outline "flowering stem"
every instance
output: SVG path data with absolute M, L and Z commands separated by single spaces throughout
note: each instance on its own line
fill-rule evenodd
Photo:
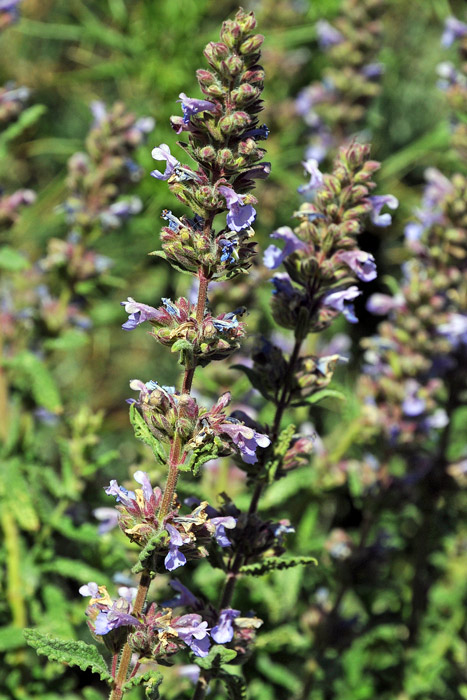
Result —
M 203 270 L 199 269 L 199 287 L 196 314 L 196 319 L 198 324 L 202 323 L 204 316 L 206 304 L 209 279 L 205 277 Z M 195 371 L 195 367 L 186 368 L 183 380 L 182 389 L 182 394 L 190 394 L 192 383 Z
M 110 695 L 109 700 L 120 700 L 123 696 L 123 687 L 127 679 L 129 667 L 131 661 L 132 651 L 128 643 L 126 643 L 121 654 L 120 661 L 114 685 Z M 144 570 L 142 574 L 133 607 L 132 615 L 137 616 L 142 612 L 146 599 L 151 580 L 151 576 L 148 570 Z
M 0 366 L 0 415 L 2 415 L 2 420 L 0 423 L 0 439 L 6 442 L 8 434 L 8 388 L 6 372 L 3 367 Z M 0 329 L 0 360 L 2 356 L 3 344 L 2 335 Z

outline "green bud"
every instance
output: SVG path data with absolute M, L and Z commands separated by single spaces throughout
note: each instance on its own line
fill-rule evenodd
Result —
M 236 89 L 232 91 L 231 95 L 231 99 L 233 103 L 236 107 L 241 107 L 246 105 L 250 103 L 257 98 L 260 94 L 260 90 L 254 87 L 247 83 L 244 83 Z
M 239 133 L 246 129 L 251 124 L 251 117 L 245 112 L 237 111 L 220 119 L 219 126 L 222 133 L 226 135 Z
M 203 161 L 212 162 L 216 159 L 216 150 L 211 146 L 209 145 L 199 149 L 197 154 L 199 159 Z
M 200 86 L 207 87 L 218 82 L 214 74 L 209 71 L 205 69 L 198 69 L 196 72 L 197 79 L 200 85 Z
M 243 62 L 241 58 L 237 55 L 231 55 L 226 59 L 224 63 L 226 71 L 231 77 L 235 77 L 242 71 L 243 67 Z
M 227 148 L 223 148 L 218 152 L 217 157 L 217 161 L 218 165 L 222 167 L 232 163 L 233 161 L 233 155 L 231 150 Z
M 235 20 L 243 33 L 246 34 L 252 31 L 256 28 L 256 20 L 253 12 L 245 13 L 241 8 L 235 16 Z
M 219 98 L 223 96 L 225 91 L 221 86 L 217 84 L 214 84 L 207 87 L 203 87 L 202 90 L 205 95 L 209 97 L 212 97 Z
M 240 45 L 239 50 L 240 54 L 247 55 L 256 53 L 261 47 L 264 41 L 264 36 L 259 34 L 251 36 L 247 39 Z
M 227 20 L 223 23 L 220 35 L 223 42 L 230 48 L 234 48 L 235 45 L 241 34 L 241 29 L 239 25 L 236 21 L 231 20 Z
M 217 42 L 209 42 L 204 50 L 204 54 L 210 65 L 217 68 L 220 62 L 226 59 L 229 55 L 229 49 L 227 45 L 223 43 Z

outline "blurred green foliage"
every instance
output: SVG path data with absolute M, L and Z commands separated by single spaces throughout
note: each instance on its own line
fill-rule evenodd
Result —
M 144 448 L 134 440 L 124 401 L 130 378 L 157 379 L 170 385 L 178 379 L 175 364 L 141 329 L 129 335 L 119 331 L 125 316 L 118 302 L 130 295 L 148 305 L 187 291 L 188 278 L 175 275 L 164 262 L 146 255 L 157 247 L 162 208 L 182 209 L 166 189 L 150 177 L 152 146 L 177 141 L 167 119 L 177 111 L 177 94 L 199 95 L 193 71 L 200 65 L 203 45 L 217 37 L 219 23 L 238 7 L 235 2 L 207 0 L 23 0 L 20 21 L 1 35 L 0 85 L 11 80 L 32 89 L 31 106 L 0 139 L 0 183 L 7 191 L 27 186 L 38 193 L 37 203 L 24 211 L 14 228 L 14 247 L 34 261 L 44 254 L 48 238 L 65 236 L 66 226 L 54 208 L 65 199 L 66 160 L 82 146 L 91 121 L 89 103 L 96 98 L 110 104 L 120 99 L 138 115 L 152 115 L 158 122 L 147 146 L 136 155 L 147 176 L 133 189 L 144 201 L 144 212 L 98 241 L 98 251 L 112 258 L 115 287 L 95 297 L 90 313 L 94 325 L 87 338 L 70 335 L 48 340 L 46 365 L 28 348 L 6 361 L 6 369 L 15 376 L 10 399 L 10 433 L 1 454 L 0 527 L 2 532 L 0 610 L 0 699 L 93 700 L 103 697 L 97 677 L 45 661 L 25 645 L 21 630 L 26 624 L 68 639 L 87 639 L 83 602 L 76 591 L 83 582 L 94 581 L 111 586 L 114 575 L 128 576 L 137 551 L 128 551 L 120 534 L 98 535 L 92 509 L 110 505 L 102 490 L 111 477 L 125 480 L 136 468 L 148 470 L 155 484 L 165 479 Z M 409 504 L 393 517 L 386 511 L 384 529 L 400 553 L 397 567 L 382 573 L 380 591 L 366 591 L 364 568 L 349 581 L 324 549 L 331 530 L 338 527 L 358 541 L 367 498 L 358 475 L 347 485 L 314 462 L 273 485 L 265 494 L 261 507 L 273 518 L 291 518 L 297 534 L 289 540 L 292 555 L 318 557 L 319 567 L 298 567 L 241 581 L 236 607 L 253 609 L 264 621 L 253 658 L 245 670 L 251 700 L 374 700 L 459 700 L 467 697 L 466 646 L 462 630 L 465 601 L 466 535 L 457 525 L 463 514 L 460 498 L 453 495 L 445 531 L 434 533 L 438 543 L 428 553 L 432 577 L 417 639 L 408 640 L 410 588 L 420 542 L 411 538 L 424 514 Z M 387 0 L 381 58 L 386 67 L 382 93 L 366 115 L 375 159 L 383 160 L 379 191 L 395 193 L 402 203 L 393 228 L 367 238 L 378 258 L 381 275 L 396 275 L 404 254 L 400 243 L 403 224 L 418 201 L 423 171 L 429 164 L 449 173 L 460 165 L 449 145 L 448 109 L 436 86 L 435 67 L 445 56 L 438 42 L 445 16 L 461 11 L 463 3 L 444 0 Z M 263 249 L 271 230 L 288 222 L 299 201 L 296 188 L 302 179 L 300 163 L 306 141 L 305 127 L 294 113 L 293 101 L 300 89 L 319 77 L 326 60 L 316 47 L 315 21 L 336 16 L 341 0 L 257 0 L 243 5 L 256 11 L 260 30 L 266 35 L 264 60 L 267 76 L 264 120 L 272 130 L 267 145 L 273 175 L 258 187 L 258 238 Z M 301 408 L 286 420 L 300 424 L 310 419 L 326 439 L 336 464 L 345 454 L 359 459 L 370 436 L 360 433 L 358 403 L 353 392 L 354 374 L 344 367 L 335 386 L 348 398 L 343 408 L 337 400 L 322 407 Z M 272 330 L 268 284 L 255 291 L 242 280 L 230 291 L 213 291 L 212 300 L 220 312 L 246 302 L 251 346 L 257 333 Z M 241 507 L 248 504 L 246 484 L 224 462 L 215 470 L 205 469 L 199 482 L 181 481 L 180 496 L 201 495 L 212 503 L 226 488 Z M 262 407 L 243 374 L 215 364 L 197 377 L 205 398 L 211 399 L 227 389 L 254 409 Z M 347 638 L 344 625 L 338 639 L 319 640 L 312 636 L 321 604 L 340 595 L 346 617 L 362 619 L 359 638 Z M 181 577 L 209 597 L 217 598 L 221 579 L 202 562 Z M 190 696 L 190 682 L 176 677 L 176 669 L 162 669 L 170 681 L 161 686 L 166 700 Z M 35 406 L 62 411 L 58 424 L 41 423 L 32 417 Z M 463 453 L 465 417 L 456 421 L 452 449 L 456 457 Z M 152 590 L 155 600 L 167 598 L 167 577 L 157 577 Z M 372 329 L 362 324 L 352 331 L 355 343 Z M 212 700 L 225 697 L 221 688 L 213 688 Z M 21 274 L 10 259 L 10 274 Z M 269 421 L 268 407 L 257 418 Z M 128 698 L 143 697 L 137 687 Z M 258 268 L 255 279 L 265 278 Z

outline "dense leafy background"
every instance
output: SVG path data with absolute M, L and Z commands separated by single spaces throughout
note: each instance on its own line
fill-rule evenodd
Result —
M 98 678 L 47 662 L 26 647 L 20 630 L 28 624 L 68 639 L 88 639 L 78 587 L 88 580 L 110 585 L 115 575 L 128 576 L 135 555 L 116 532 L 99 537 L 92 509 L 109 504 L 101 488 L 113 477 L 125 481 L 137 467 L 148 470 L 154 483 L 164 480 L 144 448 L 134 440 L 124 401 L 131 377 L 175 383 L 178 371 L 174 359 L 140 329 L 128 335 L 119 329 L 126 317 L 118 302 L 129 295 L 148 304 L 186 292 L 190 279 L 178 276 L 163 262 L 146 254 L 158 247 L 161 208 L 181 209 L 165 187 L 147 175 L 153 164 L 149 149 L 160 143 L 175 144 L 176 137 L 167 123 L 179 92 L 198 95 L 194 73 L 206 42 L 217 38 L 219 23 L 238 7 L 229 0 L 23 0 L 20 22 L 1 34 L 0 85 L 11 79 L 32 89 L 30 104 L 41 106 L 31 123 L 7 145 L 1 145 L 0 183 L 7 192 L 25 186 L 38 192 L 37 203 L 25 210 L 14 229 L 14 246 L 35 260 L 43 256 L 48 238 L 66 236 L 66 222 L 54 209 L 66 198 L 66 160 L 81 148 L 91 122 L 89 102 L 121 100 L 138 115 L 153 115 L 157 123 L 148 145 L 136 155 L 147 176 L 133 189 L 144 201 L 144 210 L 124 227 L 99 239 L 98 250 L 113 259 L 113 286 L 93 292 L 90 309 L 94 327 L 81 338 L 49 346 L 46 365 L 16 368 L 28 376 L 14 385 L 12 402 L 18 409 L 14 432 L 2 458 L 0 565 L 3 571 L 0 604 L 0 698 L 95 699 L 105 696 Z M 273 518 L 291 518 L 298 532 L 288 541 L 296 554 L 318 556 L 320 567 L 280 571 L 240 584 L 237 607 L 252 609 L 266 621 L 246 672 L 252 699 L 301 698 L 351 700 L 467 699 L 465 638 L 462 634 L 466 548 L 458 524 L 462 509 L 457 501 L 431 552 L 429 597 L 416 640 L 407 644 L 406 610 L 418 545 L 411 537 L 424 514 L 408 504 L 397 516 L 386 515 L 383 530 L 400 551 L 399 561 L 381 574 L 379 591 L 365 590 L 365 566 L 377 566 L 378 551 L 349 581 L 324 548 L 330 531 L 339 526 L 358 542 L 368 503 L 358 471 L 352 483 L 343 483 L 315 461 L 269 488 L 262 505 Z M 462 3 L 439 0 L 387 0 L 381 58 L 386 67 L 382 93 L 366 114 L 375 158 L 384 162 L 378 178 L 380 192 L 393 192 L 402 201 L 393 228 L 366 233 L 363 247 L 376 253 L 380 275 L 364 294 L 383 289 L 383 275 L 400 276 L 402 228 L 419 198 L 424 169 L 433 164 L 448 174 L 461 167 L 449 145 L 449 112 L 436 84 L 435 65 L 447 57 L 439 42 L 445 16 L 461 12 Z M 270 180 L 259 185 L 257 234 L 262 249 L 271 230 L 288 222 L 299 201 L 296 189 L 302 178 L 300 163 L 306 141 L 305 126 L 294 113 L 293 101 L 300 89 L 319 77 L 326 60 L 316 45 L 315 21 L 335 17 L 340 0 L 260 0 L 243 5 L 256 11 L 260 29 L 266 36 L 264 63 L 267 73 L 264 119 L 272 130 L 267 146 L 273 169 Z M 296 422 L 312 421 L 337 460 L 343 456 L 361 458 L 370 437 L 354 431 L 360 409 L 352 391 L 360 359 L 358 340 L 374 331 L 375 321 L 365 312 L 363 299 L 358 310 L 362 322 L 352 329 L 352 363 L 339 371 L 338 382 L 348 401 L 300 411 Z M 247 280 L 211 297 L 219 312 L 248 302 L 252 346 L 257 332 L 269 333 L 273 326 L 269 305 L 270 285 L 252 289 Z M 200 480 L 180 484 L 181 495 L 201 494 L 212 502 L 225 490 L 242 505 L 248 503 L 244 481 L 227 463 L 214 470 L 206 468 Z M 342 595 L 344 618 L 360 617 L 360 637 L 347 639 L 344 623 L 336 639 L 318 640 L 312 636 L 318 601 Z M 208 400 L 229 388 L 238 400 L 258 409 L 261 405 L 242 374 L 214 364 L 196 379 Z M 216 599 L 222 577 L 202 564 L 184 570 L 182 581 Z M 64 404 L 58 422 L 50 425 L 32 418 L 35 406 Z M 189 681 L 173 678 L 164 685 L 164 698 L 189 697 Z M 167 580 L 159 576 L 152 591 L 156 600 L 167 598 Z M 462 450 L 462 419 L 459 415 L 453 452 Z M 266 407 L 258 417 L 270 418 Z M 224 697 L 217 688 L 210 697 Z

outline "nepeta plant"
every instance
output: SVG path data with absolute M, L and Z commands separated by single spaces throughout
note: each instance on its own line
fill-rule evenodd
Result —
M 88 625 L 96 641 L 103 642 L 112 655 L 110 667 L 94 646 L 79 642 L 63 642 L 29 629 L 27 640 L 50 658 L 92 669 L 111 685 L 110 699 L 120 700 L 131 687 L 145 683 L 148 697 L 157 697 L 161 678 L 156 666 L 171 664 L 173 655 L 190 649 L 200 669 L 193 698 L 202 700 L 212 679 L 224 682 L 232 698 L 245 696 L 242 676 L 228 672 L 226 663 L 244 664 L 262 620 L 233 607 L 237 584 L 241 576 L 260 576 L 267 572 L 315 562 L 311 556 L 285 558 L 285 536 L 294 530 L 288 521 L 272 522 L 257 514 L 263 489 L 307 461 L 313 442 L 296 431 L 295 425 L 282 426 L 288 407 L 315 404 L 326 396 L 339 355 L 319 356 L 302 353 L 306 336 L 323 331 L 341 314 L 354 324 L 353 300 L 361 293 L 357 283 L 376 278 L 374 257 L 358 248 L 356 239 L 369 215 L 380 226 L 390 223 L 390 215 L 380 213 L 385 204 L 396 206 L 392 197 L 373 195 L 373 175 L 380 165 L 369 159 L 369 146 L 351 143 L 340 150 L 330 174 L 322 174 L 314 163 L 309 166 L 310 182 L 302 190 L 310 199 L 297 211 L 298 227 L 282 227 L 272 236 L 285 242 L 283 249 L 271 245 L 265 253 L 266 266 L 274 269 L 283 264 L 286 271 L 273 276 L 273 315 L 279 326 L 293 332 L 294 346 L 289 356 L 265 338 L 254 351 L 252 366 L 239 366 L 273 409 L 273 421 L 261 426 L 241 411 L 226 412 L 232 396 L 226 392 L 207 408 L 191 394 L 197 368 L 232 357 L 246 333 L 242 308 L 218 314 L 208 304 L 209 283 L 233 279 L 251 268 L 255 251 L 253 224 L 257 200 L 251 193 L 256 179 L 267 177 L 270 167 L 259 144 L 269 133 L 259 121 L 264 74 L 259 62 L 263 37 L 255 32 L 255 15 L 239 10 L 234 20 L 224 22 L 219 43 L 211 42 L 204 51 L 210 70 L 198 69 L 197 76 L 204 99 L 179 95 L 182 115 L 171 117 L 172 128 L 183 139 L 177 144 L 197 166 L 186 165 L 166 143 L 152 149 L 153 159 L 163 164 L 151 173 L 156 180 L 167 182 L 170 190 L 192 213 L 176 215 L 168 209 L 163 210 L 162 250 L 155 253 L 197 280 L 197 300 L 164 298 L 158 308 L 130 297 L 121 303 L 129 316 L 122 328 L 136 333 L 144 323 L 156 341 L 178 356 L 183 369 L 178 389 L 153 380 L 132 379 L 130 386 L 137 396 L 128 400 L 135 436 L 147 444 L 168 474 L 163 488 L 153 487 L 146 471 L 134 472 L 136 487 L 130 491 L 113 479 L 105 492 L 116 501 L 118 525 L 129 540 L 141 549 L 132 573 L 140 576 L 138 589 L 120 588 L 116 599 L 96 582 L 84 583 L 79 592 L 90 600 L 87 610 Z M 193 497 L 180 504 L 176 491 L 180 475 L 197 474 L 203 464 L 217 457 L 230 457 L 246 471 L 252 491 L 249 509 L 242 513 L 226 494 L 218 507 Z M 146 601 L 153 577 L 171 572 L 202 559 L 223 570 L 226 577 L 219 602 L 196 596 L 176 579 L 170 583 L 179 596 L 159 604 Z M 81 205 L 70 204 L 70 214 L 84 228 L 93 225 L 96 216 L 88 202 L 82 214 L 91 220 L 80 220 Z M 76 180 L 87 165 L 76 162 Z M 142 663 L 150 667 L 139 673 Z

